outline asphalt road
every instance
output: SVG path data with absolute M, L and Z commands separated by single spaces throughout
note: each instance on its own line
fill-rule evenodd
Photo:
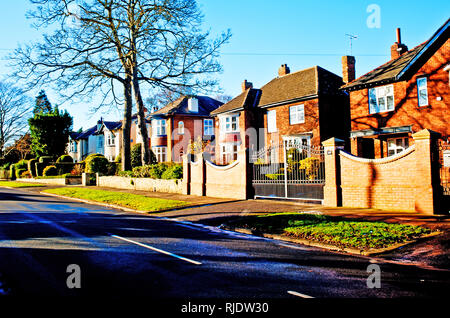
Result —
M 327 298 L 339 298 L 446 297 L 450 286 L 448 272 L 424 269 L 409 265 L 381 263 L 379 259 L 352 256 L 291 244 L 223 231 L 215 228 L 178 222 L 68 201 L 29 192 L 0 188 L 0 295 L 50 295 L 116 296 L 144 296 L 153 299 L 260 299 L 283 298 L 292 299 L 304 297 Z M 367 267 L 375 262 L 381 268 L 381 288 L 368 288 L 366 283 L 368 278 Z M 66 270 L 72 263 L 79 266 L 81 288 L 68 288 L 67 280 L 72 273 Z

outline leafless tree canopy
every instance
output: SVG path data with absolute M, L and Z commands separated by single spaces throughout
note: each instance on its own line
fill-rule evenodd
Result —
M 15 139 L 23 135 L 26 130 L 28 125 L 27 120 L 31 114 L 32 105 L 30 99 L 19 89 L 13 86 L 12 84 L 4 82 L 0 82 L 0 158 L 3 157 L 5 147 L 9 145 Z

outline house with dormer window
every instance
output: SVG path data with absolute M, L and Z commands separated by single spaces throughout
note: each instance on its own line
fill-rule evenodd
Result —
M 410 50 L 402 43 L 400 29 L 397 29 L 397 40 L 391 48 L 391 60 L 364 75 L 344 85 L 342 89 L 348 92 L 350 97 L 351 129 L 351 150 L 353 155 L 369 158 L 381 158 L 391 156 L 403 151 L 414 143 L 412 134 L 424 129 L 429 129 L 439 133 L 447 140 L 450 135 L 450 81 L 449 77 L 450 45 L 450 20 L 447 20 L 427 41 Z M 344 59 L 344 68 L 354 72 L 354 58 L 350 57 L 353 65 L 347 64 L 349 59 Z
M 216 156 L 218 164 L 226 164 L 236 159 L 237 153 L 241 147 L 248 148 L 253 153 L 263 148 L 274 148 L 278 145 L 287 142 L 308 146 L 320 146 L 322 141 L 332 137 L 347 139 L 349 128 L 348 96 L 338 89 L 345 83 L 341 77 L 318 66 L 291 73 L 289 67 L 285 64 L 279 68 L 277 76 L 259 89 L 253 88 L 252 83 L 244 81 L 242 85 L 242 93 L 212 113 L 218 120 L 219 126 L 217 130 L 219 135 L 216 141 Z M 275 158 L 282 159 L 283 153 L 271 153 Z
M 204 141 L 214 141 L 215 136 L 214 127 L 214 119 L 211 115 L 211 112 L 220 107 L 223 103 L 212 98 L 204 96 L 183 96 L 157 111 L 150 114 L 149 117 L 151 124 L 151 133 L 150 142 L 151 148 L 156 157 L 159 162 L 182 162 L 182 156 L 187 153 L 189 144 L 199 138 Z

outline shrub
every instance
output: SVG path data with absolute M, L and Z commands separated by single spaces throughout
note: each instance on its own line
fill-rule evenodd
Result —
M 183 166 L 178 164 L 169 167 L 162 173 L 161 178 L 164 179 L 168 180 L 171 179 L 182 179 L 183 177 Z
M 16 179 L 15 168 L 15 164 L 12 164 L 10 167 L 9 175 L 11 179 L 11 180 L 15 180 Z
M 141 156 L 142 150 L 142 145 L 140 144 L 135 144 L 131 149 L 131 164 L 132 168 L 138 167 L 142 166 L 142 154 Z
M 30 171 L 26 170 L 27 171 L 22 172 L 20 176 L 22 178 L 30 178 L 34 177 L 32 176 Z
M 70 173 L 73 176 L 81 176 L 84 171 L 84 165 L 82 164 L 75 164 Z
M 123 177 L 134 177 L 134 175 L 133 171 L 119 171 L 118 174 L 118 176 Z
M 26 169 L 22 168 L 16 168 L 15 171 L 15 175 L 16 179 L 19 178 L 21 178 L 22 174 L 27 171 Z
M 0 168 L 0 179 L 10 179 L 9 169 L 4 169 Z
M 86 173 L 97 173 L 106 174 L 108 170 L 108 165 L 109 161 L 102 155 L 98 155 L 92 156 L 88 156 L 85 160 L 86 163 L 85 170 Z
M 30 159 L 28 162 L 28 170 L 33 178 L 34 177 L 37 175 L 36 168 L 36 164 L 38 161 L 38 159 Z
M 39 159 L 39 163 L 42 163 L 46 165 L 52 162 L 53 161 L 53 157 L 49 156 L 41 156 Z
M 21 160 L 15 164 L 16 169 L 23 169 L 27 170 L 28 168 L 28 161 L 26 160 Z
M 72 163 L 74 162 L 72 157 L 69 155 L 64 155 L 60 156 L 57 160 L 56 163 Z
M 58 172 L 56 166 L 52 165 L 50 166 L 48 166 L 44 168 L 43 172 L 43 176 L 57 176 L 58 174 Z
M 120 151 L 119 153 L 115 158 L 114 162 L 117 163 L 121 163 L 122 159 L 122 154 Z
M 318 176 L 320 172 L 320 164 L 321 164 L 319 159 L 314 157 L 310 157 L 305 159 L 304 159 L 299 162 L 300 166 L 299 165 L 300 169 L 304 169 L 307 177 L 309 180 L 313 180 L 318 177 Z
M 160 163 L 160 164 L 149 165 L 140 167 L 133 168 L 133 173 L 134 177 L 141 178 L 147 178 L 160 179 L 163 173 L 167 168 L 167 165 L 165 164 Z
M 111 176 L 118 175 L 118 174 L 120 171 L 120 167 L 121 167 L 120 163 L 112 162 L 108 162 L 107 167 L 106 175 Z

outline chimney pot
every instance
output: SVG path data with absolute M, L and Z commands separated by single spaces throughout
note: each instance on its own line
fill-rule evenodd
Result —
M 253 84 L 252 83 L 247 81 L 248 80 L 244 80 L 242 84 L 242 90 L 243 92 L 250 88 L 253 88 Z
M 391 60 L 398 58 L 402 55 L 408 51 L 408 47 L 405 44 L 401 43 L 401 32 L 400 28 L 397 28 L 396 31 L 396 41 L 391 47 Z
M 287 64 L 282 64 L 278 71 L 278 74 L 280 77 L 283 76 L 290 74 L 290 70 Z

